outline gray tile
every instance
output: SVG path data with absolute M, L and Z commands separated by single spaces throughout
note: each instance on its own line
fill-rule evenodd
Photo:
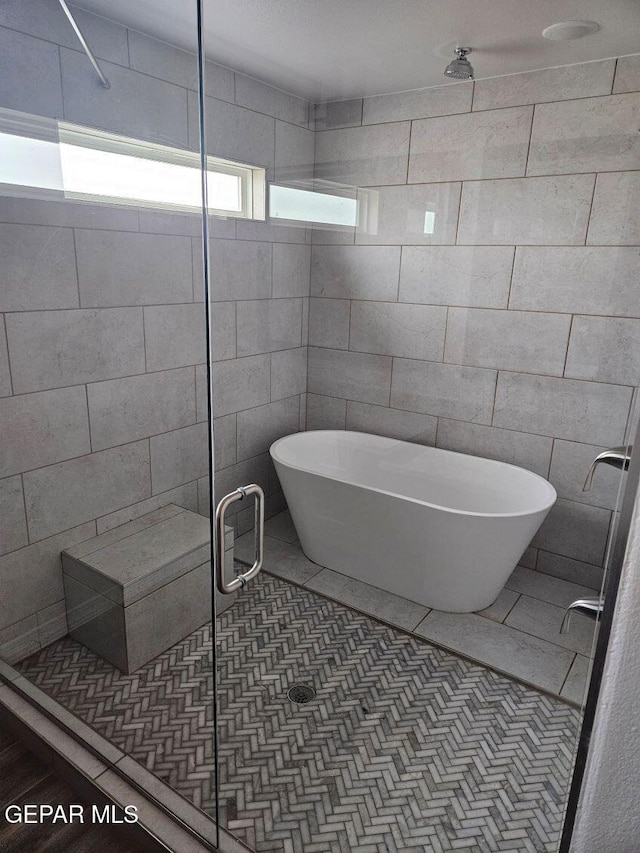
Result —
M 191 241 L 189 237 L 77 229 L 75 233 L 81 304 L 83 308 L 191 302 L 193 297 L 191 270 Z
M 310 267 L 310 258 L 311 250 L 309 246 L 274 243 L 273 248 L 273 289 L 272 294 L 274 298 L 293 297 L 304 297 L 309 295 Z
M 352 303 L 349 348 L 355 351 L 434 361 L 442 361 L 445 339 L 445 330 L 447 326 L 447 309 L 443 307 L 422 305 L 407 305 L 392 303 L 356 301 Z
M 608 539 L 611 515 L 609 510 L 559 498 L 552 508 L 532 542 L 534 546 L 581 561 L 602 566 Z
M 236 161 L 266 168 L 272 177 L 274 165 L 275 135 L 275 118 L 211 97 L 207 97 L 205 106 L 207 153 Z M 193 92 L 189 92 L 190 147 L 198 149 L 198 126 L 197 95 Z
M 37 613 L 38 635 L 40 647 L 44 648 L 59 639 L 66 636 L 68 632 L 68 627 L 67 623 L 65 601 L 61 600 L 45 608 Z
M 621 472 L 606 465 L 598 466 L 590 491 L 583 491 L 585 480 L 591 465 L 599 453 L 607 448 L 603 447 L 555 439 L 549 479 L 556 489 L 560 497 L 609 509 L 615 509 L 620 484 L 622 479 Z
M 592 245 L 636 246 L 640 244 L 640 224 L 631 212 L 637 210 L 640 203 L 640 170 L 616 173 L 600 174 L 597 178 L 587 242 Z
M 362 118 L 363 100 L 359 98 L 339 101 L 318 103 L 314 106 L 313 115 L 313 125 L 315 131 L 332 130 L 347 127 L 360 126 Z
M 271 354 L 271 399 L 275 400 L 300 394 L 305 393 L 307 389 L 307 346 L 299 348 L 279 351 Z
M 197 512 L 198 506 L 196 482 L 192 482 L 160 494 L 104 516 L 97 519 L 97 532 L 98 536 L 119 526 L 171 504 L 177 507 Z
M 239 461 L 267 452 L 271 444 L 278 438 L 297 432 L 299 427 L 299 397 L 292 397 L 238 413 L 237 418 L 237 457 Z
M 214 448 L 215 470 L 228 467 L 237 462 L 237 438 L 236 413 L 217 418 L 214 418 Z
M 528 568 L 535 569 L 538 555 L 538 549 L 529 546 L 525 551 L 521 557 L 519 561 L 519 565 Z
M 548 476 L 553 442 L 552 438 L 540 436 L 455 420 L 439 418 L 437 446 L 449 450 L 501 461 L 528 469 L 546 478 Z
M 254 299 L 267 299 L 271 297 L 272 265 L 272 253 L 271 244 L 264 242 L 250 242 L 246 240 L 213 240 L 210 244 L 210 254 L 212 285 L 212 297 L 214 301 Z
M 475 614 L 457 614 L 432 611 L 415 630 L 418 634 L 516 677 L 523 679 L 551 692 L 559 693 L 573 659 L 573 653 L 544 641 Z
M 357 186 L 374 186 L 405 183 L 406 179 L 409 148 L 410 122 L 397 123 L 326 131 L 319 134 L 316 139 L 315 172 L 316 177 Z
M 74 387 L 0 399 L 0 433 L 5 438 L 0 467 L 0 478 L 82 455 L 90 452 L 89 427 L 85 388 Z
M 202 216 L 198 213 L 179 213 L 162 210 L 144 209 L 138 210 L 140 232 L 148 234 L 175 235 L 179 236 L 202 237 Z M 235 233 L 235 227 L 232 221 L 232 237 Z M 210 216 L 210 222 L 213 224 L 214 218 Z M 226 224 L 230 220 L 221 220 Z M 201 241 L 198 246 L 201 250 Z
M 0 558 L 0 575 L 3 587 L 12 591 L 10 596 L 4 594 L 0 599 L 0 627 L 5 627 L 27 617 L 36 620 L 33 614 L 50 606 L 64 597 L 60 554 L 63 549 L 95 535 L 95 523 L 92 521 L 73 528 L 53 537 L 13 552 Z
M 322 567 L 308 560 L 300 548 L 269 536 L 265 536 L 264 543 L 264 561 L 263 568 L 268 572 L 282 578 L 303 584 L 322 571 Z M 235 551 L 237 558 L 253 562 L 254 548 L 254 541 L 253 532 L 249 532 L 235 541 Z
M 582 705 L 585 701 L 590 671 L 590 661 L 587 657 L 577 654 L 564 684 L 560 695 L 565 698 Z
M 74 238 L 71 229 L 20 224 L 2 224 L 0 228 L 0 253 L 3 259 L 0 293 L 0 311 L 19 311 L 45 309 L 76 308 L 79 304 L 74 248 Z
M 410 601 L 360 581 L 327 569 L 323 570 L 306 583 L 307 587 L 355 608 L 406 630 L 413 630 L 420 621 L 429 613 L 429 609 Z
M 310 298 L 309 328 L 309 345 L 314 346 L 324 346 L 334 349 L 349 349 L 349 334 L 351 302 L 347 300 L 324 298 Z
M 636 386 L 640 381 L 640 319 L 622 319 L 606 317 L 582 317 L 578 316 L 573 319 L 565 372 L 568 377 Z
M 436 181 L 454 181 L 499 178 L 509 178 L 525 176 L 533 107 L 526 106 L 514 108 L 427 119 L 414 122 L 412 128 L 408 181 L 412 183 Z
M 44 226 L 110 229 L 121 231 L 138 231 L 139 222 L 137 209 L 129 207 L 119 207 L 115 205 L 104 205 L 78 201 L 61 201 L 11 197 L 0 197 L 0 221 Z
M 267 497 L 271 494 L 271 472 L 269 455 L 265 453 L 216 472 L 215 487 L 215 503 L 219 502 L 223 496 L 235 490 L 240 486 L 244 486 L 251 483 L 255 483 L 261 486 Z M 245 506 L 240 502 L 236 502 L 230 506 L 227 512 L 227 517 L 231 517 Z M 198 485 L 206 483 L 205 490 L 208 498 L 208 482 L 201 480 Z M 241 557 L 240 553 L 236 550 L 235 555 Z M 254 511 L 251 506 L 250 511 L 252 516 Z
M 526 174 L 534 175 L 599 171 L 619 171 L 637 168 L 640 161 L 640 143 L 636 126 L 640 110 L 640 92 L 538 105 L 536 109 Z
M 544 639 L 554 644 L 588 656 L 591 651 L 596 623 L 587 617 L 578 613 L 573 614 L 571 618 L 570 630 L 563 634 L 559 632 L 565 613 L 564 608 L 537 599 L 522 595 L 506 619 L 505 624 L 524 632 Z
M 308 101 L 268 85 L 254 78 L 236 73 L 235 78 L 235 87 L 236 103 L 251 110 L 267 114 L 279 119 L 306 127 L 308 126 Z
M 8 396 L 12 394 L 12 386 L 9 366 L 7 342 L 6 335 L 4 317 L 0 317 L 0 397 Z
M 142 308 L 114 308 L 36 312 L 6 315 L 6 320 L 14 393 L 25 393 L 64 386 L 98 381 L 140 373 L 145 371 Z
M 495 371 L 486 369 L 402 359 L 394 359 L 390 406 L 397 408 L 442 417 L 489 424 L 491 420 L 496 377 Z
M 275 174 L 276 181 L 292 181 L 308 179 L 312 179 L 314 174 L 314 161 L 315 135 L 313 131 L 280 121 L 276 121 Z
M 593 193 L 594 175 L 566 176 L 492 180 L 464 182 L 457 242 L 463 244 L 508 245 L 579 245 L 584 243 Z
M 503 588 L 497 598 L 489 607 L 477 612 L 477 614 L 496 622 L 503 623 L 520 597 L 518 593 L 508 589 Z
M 36 616 L 32 615 L 25 619 L 15 623 L 6 628 L 0 629 L 0 656 L 9 664 L 19 662 L 39 649 L 39 641 Z
M 308 393 L 307 398 L 306 425 L 306 430 L 341 429 L 345 429 L 346 423 L 346 401 L 341 399 Z
M 338 298 L 357 298 L 361 299 L 395 301 L 397 296 L 400 261 L 400 247 L 339 246 L 314 246 L 312 250 L 311 269 L 311 295 Z
M 486 308 L 506 308 L 509 296 L 509 290 L 514 253 L 513 247 L 495 247 L 439 246 L 427 247 L 403 246 L 402 253 L 399 300 L 404 302 L 467 306 Z
M 360 431 L 433 446 L 435 443 L 437 419 L 431 416 L 362 403 L 348 401 L 346 427 L 350 430 Z
M 128 31 L 128 38 L 130 65 L 132 69 L 167 81 L 182 87 L 198 91 L 198 62 L 195 54 L 149 36 L 132 29 Z M 196 22 L 194 9 L 190 16 L 193 20 L 191 24 L 195 32 Z M 209 96 L 213 94 L 205 85 L 205 90 Z
M 615 76 L 613 88 L 613 93 L 635 92 L 640 91 L 640 53 L 633 55 L 621 57 L 617 59 Z
M 300 347 L 302 343 L 302 299 L 278 299 L 276 300 L 240 301 L 237 306 L 238 339 L 237 344 L 239 357 L 280 350 Z
M 0 555 L 19 549 L 28 544 L 28 539 L 21 477 L 15 476 L 0 480 Z
M 308 377 L 308 392 L 317 394 L 344 397 L 348 399 L 380 405 L 387 405 L 389 401 L 392 359 L 384 356 L 357 353 L 310 347 L 309 352 Z
M 265 524 L 265 534 L 273 538 L 292 544 L 297 544 L 298 537 L 289 512 L 286 510 L 268 520 Z
M 213 382 L 216 393 L 214 401 L 214 416 L 217 417 L 268 403 L 270 399 L 270 358 L 268 354 L 220 362 L 213 365 Z
M 93 451 L 103 449 L 183 427 L 196 422 L 195 376 L 192 367 L 175 370 L 92 384 L 87 387 L 92 444 Z
M 58 49 L 56 45 L 0 27 L 0 107 L 6 108 L 43 116 L 62 117 L 63 111 Z
M 569 379 L 500 372 L 498 377 L 493 424 L 496 426 L 576 441 L 610 446 L 619 444 L 623 441 L 632 393 L 630 388 Z
M 205 92 L 207 96 L 217 98 L 226 101 L 233 102 L 234 98 L 235 80 L 235 74 L 231 69 L 223 65 L 218 64 L 208 59 L 205 63 Z
M 399 121 L 468 112 L 471 108 L 473 84 L 466 82 L 427 88 L 363 98 L 363 124 L 374 124 L 386 122 Z
M 537 570 L 542 573 L 556 577 L 591 589 L 591 595 L 595 591 L 601 591 L 604 571 L 602 567 L 589 564 L 560 555 L 539 549 L 537 559 Z
M 147 369 L 151 371 L 160 371 L 189 365 L 200 364 L 206 361 L 205 316 L 201 302 L 193 304 L 148 306 L 144 308 L 144 320 Z M 235 327 L 225 326 L 224 330 L 225 338 L 232 335 L 235 343 Z
M 148 441 L 141 441 L 136 443 L 96 453 L 25 474 L 23 478 L 28 522 L 31 539 L 38 540 L 144 499 L 151 496 Z M 60 494 L 65 495 L 65 501 L 60 500 Z
M 593 589 L 535 571 L 518 566 L 514 571 L 506 583 L 506 587 L 519 593 L 563 608 L 567 607 L 578 598 L 593 597 Z
M 208 473 L 208 427 L 205 422 L 155 436 L 150 440 L 152 490 L 154 494 L 162 493 L 203 476 Z
M 306 234 L 306 223 L 292 225 L 286 221 L 282 221 L 275 218 L 266 217 L 266 221 L 252 220 L 237 220 L 237 240 L 289 243 L 303 244 L 307 243 Z
M 358 244 L 455 244 L 461 189 L 461 183 L 439 183 L 432 184 L 416 184 L 404 186 L 372 187 L 358 192 L 359 218 L 355 241 Z
M 580 314 L 603 314 L 640 317 L 640 293 L 635 283 L 640 273 L 640 254 L 635 248 L 619 247 L 517 247 L 509 308 L 528 310 L 557 311 Z
M 168 145 L 187 147 L 187 94 L 184 89 L 146 75 L 103 61 L 100 66 L 112 85 L 108 91 L 95 84 L 95 75 L 88 59 L 83 53 L 61 48 L 62 83 L 64 96 L 66 120 Z
M 549 101 L 561 101 L 609 94 L 615 67 L 615 59 L 607 59 L 602 61 L 579 63 L 553 68 L 548 68 L 522 73 L 505 75 L 475 81 L 473 110 L 483 110 L 527 104 L 537 104 Z
M 562 376 L 568 344 L 571 319 L 568 315 L 468 308 L 450 308 L 448 313 L 446 346 L 443 360 L 448 362 L 483 367 L 492 367 L 515 371 Z

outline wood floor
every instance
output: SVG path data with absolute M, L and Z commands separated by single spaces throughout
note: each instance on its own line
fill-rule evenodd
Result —
M 59 779 L 12 735 L 0 728 L 0 853 L 104 853 L 139 853 L 134 847 L 118 838 L 118 829 L 82 824 L 8 824 L 3 812 L 8 804 L 46 804 L 67 806 L 81 802 L 75 792 Z

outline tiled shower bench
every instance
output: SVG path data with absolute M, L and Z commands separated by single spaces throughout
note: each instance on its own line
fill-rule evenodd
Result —
M 70 635 L 125 673 L 130 674 L 184 638 L 211 619 L 210 528 L 207 518 L 175 505 L 171 504 L 62 551 L 63 578 Z M 225 533 L 226 564 L 233 567 L 233 528 L 227 527 Z M 233 603 L 234 595 L 219 597 L 217 608 L 218 614 Z

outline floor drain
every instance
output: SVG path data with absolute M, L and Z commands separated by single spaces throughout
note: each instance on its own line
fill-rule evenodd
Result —
M 310 686 L 302 684 L 295 684 L 288 690 L 287 695 L 292 702 L 299 704 L 304 704 L 313 700 L 316 696 L 316 692 L 314 688 Z

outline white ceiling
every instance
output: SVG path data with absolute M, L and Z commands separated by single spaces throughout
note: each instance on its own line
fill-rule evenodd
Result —
M 446 82 L 442 73 L 456 43 L 473 47 L 472 61 L 478 78 L 586 61 L 639 52 L 640 0 L 204 0 L 206 41 L 208 57 L 289 91 L 315 100 L 339 99 L 440 85 Z M 76 4 L 185 48 L 194 48 L 195 0 L 75 0 Z M 553 23 L 577 19 L 597 20 L 601 32 L 573 42 L 552 42 L 542 38 L 541 31 Z

